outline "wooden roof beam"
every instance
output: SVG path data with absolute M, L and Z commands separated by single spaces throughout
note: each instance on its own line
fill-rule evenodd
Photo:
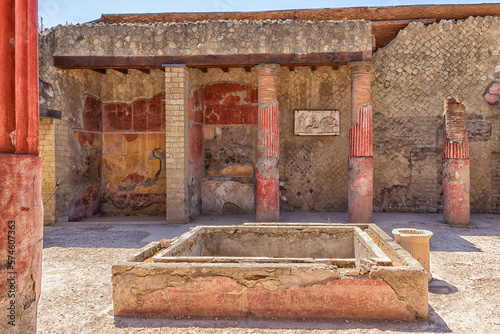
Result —
M 74 69 L 147 69 L 164 68 L 164 64 L 186 64 L 187 67 L 198 68 L 216 67 L 214 68 L 252 67 L 262 63 L 277 63 L 283 66 L 332 66 L 345 64 L 351 61 L 356 61 L 371 60 L 372 56 L 372 51 L 367 51 L 363 52 L 345 52 L 294 54 L 254 54 L 232 55 L 206 55 L 184 56 L 54 56 L 54 66 L 61 68 Z

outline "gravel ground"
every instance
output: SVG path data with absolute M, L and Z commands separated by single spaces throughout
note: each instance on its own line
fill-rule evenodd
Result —
M 326 321 L 300 320 L 272 320 L 254 319 L 132 318 L 114 317 L 112 303 L 111 266 L 151 241 L 177 236 L 196 225 L 219 225 L 238 224 L 253 220 L 254 216 L 199 216 L 190 225 L 165 225 L 151 220 L 143 221 L 113 218 L 97 218 L 92 221 L 62 224 L 45 228 L 43 260 L 42 293 L 38 308 L 38 333 L 374 333 L 401 333 L 408 332 L 431 333 L 500 333 L 500 215 L 472 215 L 470 227 L 454 227 L 443 224 L 441 214 L 375 213 L 373 221 L 390 235 L 393 228 L 408 227 L 430 230 L 435 234 L 431 240 L 431 271 L 445 287 L 429 289 L 429 320 L 415 322 L 346 320 Z M 282 213 L 282 222 L 347 222 L 347 213 Z

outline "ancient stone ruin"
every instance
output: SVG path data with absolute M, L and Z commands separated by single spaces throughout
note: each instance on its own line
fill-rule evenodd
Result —
M 443 101 L 451 95 L 467 106 L 468 143 L 470 150 L 470 212 L 498 212 L 500 194 L 497 104 L 500 25 L 498 18 L 484 13 L 495 13 L 492 6 L 447 6 L 441 15 L 432 6 L 387 8 L 371 12 L 339 10 L 249 13 L 117 15 L 103 16 L 99 22 L 55 27 L 40 33 L 41 108 L 47 117 L 41 119 L 40 145 L 44 158 L 43 195 L 47 199 L 59 182 L 55 195 L 45 206 L 45 222 L 76 221 L 99 215 L 163 216 L 170 223 L 184 223 L 199 214 L 255 214 L 258 221 L 279 221 L 279 211 L 348 211 L 352 223 L 370 223 L 373 211 L 444 212 L 448 203 L 442 194 L 448 183 L 443 176 L 443 133 L 448 127 L 441 117 Z

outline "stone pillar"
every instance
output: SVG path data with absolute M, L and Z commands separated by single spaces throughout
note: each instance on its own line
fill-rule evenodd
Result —
M 468 133 L 466 123 L 465 106 L 461 103 L 452 98 L 445 99 L 444 110 L 443 163 L 443 204 L 444 222 L 455 225 L 469 225 L 470 219 L 470 173 L 469 152 Z
M 38 147 L 38 55 L 37 0 L 0 1 L 0 194 L 0 333 L 36 333 L 36 324 L 37 306 L 41 290 L 41 261 L 43 237 L 43 209 L 41 195 L 41 159 Z
M 188 190 L 187 184 L 188 174 L 188 135 L 189 131 L 188 118 L 188 93 L 189 89 L 188 74 L 188 69 L 183 65 L 167 65 L 165 68 L 165 87 L 166 95 L 165 99 L 166 107 L 166 121 L 165 125 L 166 137 L 166 188 L 167 195 L 166 206 L 166 219 L 167 223 L 187 223 L 189 219 Z
M 279 68 L 279 64 L 261 64 L 257 66 L 258 76 L 258 102 L 259 106 L 258 113 L 258 158 L 256 166 L 256 220 L 259 222 L 275 222 L 279 221 L 279 108 L 277 98 L 277 73 Z
M 371 85 L 370 76 L 370 72 L 371 62 L 366 61 L 349 63 L 351 70 L 351 111 L 352 125 L 349 131 L 349 150 L 348 175 L 349 181 L 348 196 L 349 223 L 372 223 L 373 195 L 373 156 L 372 133 L 372 108 L 370 104 Z

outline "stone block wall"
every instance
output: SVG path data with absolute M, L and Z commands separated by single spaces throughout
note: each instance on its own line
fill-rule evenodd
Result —
M 498 76 L 494 69 L 500 64 L 500 20 L 493 17 L 478 17 L 456 22 L 445 21 L 427 26 L 413 23 L 403 30 L 393 42 L 383 49 L 379 49 L 374 55 L 372 75 L 372 94 L 374 135 L 374 209 L 378 211 L 397 211 L 436 212 L 442 210 L 442 168 L 441 164 L 443 127 L 442 115 L 443 101 L 448 97 L 453 97 L 464 103 L 467 111 L 467 123 L 469 129 L 471 173 L 471 212 L 498 212 L 495 194 L 500 190 L 496 177 L 495 159 L 500 148 L 500 123 L 498 119 L 499 108 L 488 94 Z
M 53 28 L 51 33 L 55 36 L 55 55 L 89 56 L 166 55 L 217 55 L 266 53 L 270 54 L 324 52 L 371 51 L 372 45 L 371 22 L 362 20 L 350 21 L 346 20 L 339 21 L 266 20 L 252 21 L 225 20 L 177 23 L 135 24 L 90 24 L 60 26 Z

